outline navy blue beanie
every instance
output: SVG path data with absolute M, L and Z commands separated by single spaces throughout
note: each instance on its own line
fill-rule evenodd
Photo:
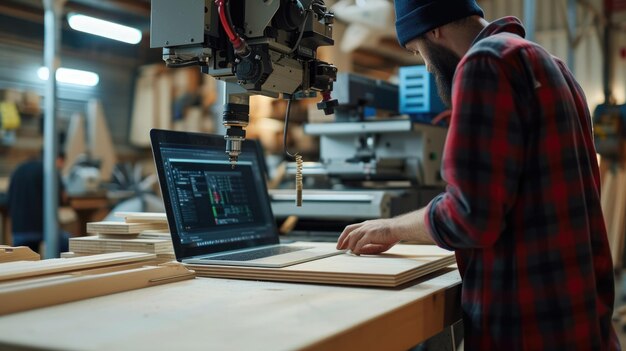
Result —
M 396 24 L 396 28 L 398 40 L 403 48 L 411 40 L 431 30 L 472 15 L 484 16 L 482 9 L 478 6 L 475 0 L 395 0 Z

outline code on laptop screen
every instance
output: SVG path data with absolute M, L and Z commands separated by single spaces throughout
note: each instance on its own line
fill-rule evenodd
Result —
M 184 162 L 171 162 L 172 175 L 181 211 L 184 229 L 189 230 L 214 226 L 220 226 L 232 224 L 244 224 L 263 221 L 258 207 L 259 202 L 251 183 L 244 180 L 252 178 L 250 165 L 244 165 L 240 164 L 233 170 L 229 164 L 210 164 L 204 163 L 200 164 Z
M 215 155 L 212 150 L 185 147 L 173 145 L 162 145 L 161 150 L 170 198 L 181 243 L 193 246 L 203 246 L 233 243 L 240 241 L 260 239 L 271 229 L 273 219 L 270 211 L 266 208 L 267 194 L 262 193 L 264 186 L 259 186 L 259 182 L 264 182 L 263 175 L 254 159 L 255 155 L 242 156 L 234 169 L 225 159 L 222 149 Z

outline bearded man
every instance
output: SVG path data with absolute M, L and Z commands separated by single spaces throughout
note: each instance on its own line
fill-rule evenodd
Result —
M 462 280 L 462 304 L 466 348 L 472 350 L 620 350 L 620 345 L 611 323 L 614 299 L 614 281 L 611 258 L 600 202 L 600 180 L 589 111 L 583 91 L 563 62 L 535 43 L 524 39 L 525 31 L 519 19 L 508 17 L 489 23 L 474 0 L 395 0 L 397 34 L 400 44 L 424 59 L 429 71 L 435 75 L 440 95 L 452 110 L 441 171 L 448 188 L 426 207 L 396 218 L 367 221 L 346 227 L 337 243 L 337 249 L 348 249 L 357 254 L 378 254 L 404 240 L 432 243 L 455 252 Z

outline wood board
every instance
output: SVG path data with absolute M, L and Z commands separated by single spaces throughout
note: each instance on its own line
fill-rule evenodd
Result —
M 157 106 L 157 92 L 155 88 L 156 81 L 159 68 L 155 65 L 146 66 L 140 67 L 139 74 L 135 84 L 134 99 L 131 121 L 129 140 L 134 146 L 145 147 L 150 147 L 149 129 L 158 127 L 157 119 L 158 113 Z
M 171 234 L 169 230 L 165 231 L 161 230 L 147 230 L 139 233 L 138 238 L 145 239 L 155 239 L 172 240 L 171 238 Z
M 356 256 L 348 254 L 343 254 L 281 268 L 272 268 L 208 265 L 187 264 L 189 268 L 195 270 L 198 276 L 207 277 L 295 282 L 386 287 L 395 287 L 445 268 L 455 263 L 454 253 L 431 245 L 397 245 L 388 252 L 380 255 L 364 256 Z M 335 243 L 305 243 L 308 245 L 326 249 L 334 247 Z
M 145 223 L 147 222 L 152 223 L 167 223 L 167 218 L 165 213 L 160 213 L 152 212 L 154 213 L 146 212 L 115 212 L 113 216 L 120 218 L 124 218 L 126 223 Z
M 4 263 L 18 261 L 40 261 L 40 255 L 32 250 L 28 247 L 23 246 L 19 247 L 13 247 L 2 245 L 0 245 L 0 263 Z
M 620 167 L 616 175 L 616 196 L 611 221 L 612 219 L 612 231 L 609 237 L 609 241 L 614 263 L 614 267 L 618 269 L 622 267 L 624 244 L 624 237 L 626 234 L 626 168 Z
M 172 255 L 168 254 L 155 254 L 156 258 L 154 260 L 150 260 L 149 263 L 159 265 L 157 264 L 161 264 L 171 262 L 176 262 L 175 257 L 172 253 Z M 76 253 L 69 251 L 68 252 L 64 252 L 60 254 L 61 259 L 62 258 L 71 258 L 89 256 L 97 255 L 98 254 L 90 253 Z M 146 263 L 141 263 L 144 264 Z
M 148 262 L 155 259 L 157 255 L 144 253 L 130 252 L 119 252 L 81 257 L 51 259 L 39 261 L 24 261 L 4 263 L 0 266 L 0 282 L 18 279 L 70 272 L 88 269 L 105 267 L 126 264 L 141 262 Z
M 173 246 L 170 238 L 164 239 L 138 238 L 130 238 L 126 239 L 114 238 L 103 238 L 96 236 L 89 236 L 87 237 L 81 237 L 71 238 L 69 242 L 69 251 L 82 254 L 90 254 L 128 251 L 129 252 L 139 252 L 162 255 L 174 255 Z
M 95 222 L 87 223 L 87 232 L 93 234 L 132 234 L 136 235 L 145 230 L 167 230 L 168 228 L 167 223 L 156 223 L 152 222 L 142 223 L 131 223 L 107 221 Z
M 131 267 L 125 266 L 117 266 L 62 274 L 0 283 L 0 300 L 4 303 L 0 304 L 0 315 L 2 315 L 94 297 L 108 295 L 114 293 L 191 279 L 195 277 L 194 272 L 187 269 L 182 265 L 177 263 L 169 263 L 156 266 Z
M 97 234 L 97 237 L 101 239 L 120 239 L 124 240 L 131 239 L 152 239 L 171 240 L 171 233 L 167 230 L 144 230 L 137 234 L 102 234 L 104 233 Z
M 103 106 L 101 101 L 97 99 L 90 99 L 87 104 L 87 116 L 88 136 L 90 155 L 99 161 L 99 167 L 101 180 L 108 183 L 111 179 L 114 167 L 117 163 L 117 159 L 115 147 L 111 136 Z
M 77 254 L 73 252 L 69 251 L 68 252 L 64 252 L 60 253 L 60 258 L 73 258 L 78 257 L 87 256 L 89 255 L 83 254 Z
M 615 167 L 606 171 L 602 179 L 601 204 L 607 231 L 607 236 L 611 253 L 614 269 L 621 269 L 622 265 L 624 242 L 624 237 L 626 234 L 626 169 L 622 167 Z
M 85 122 L 83 114 L 79 112 L 75 112 L 71 116 L 68 129 L 67 137 L 64 150 L 65 152 L 65 160 L 63 170 L 63 176 L 68 177 L 72 168 L 76 165 L 76 161 L 83 155 L 87 153 L 87 150 L 85 134 Z

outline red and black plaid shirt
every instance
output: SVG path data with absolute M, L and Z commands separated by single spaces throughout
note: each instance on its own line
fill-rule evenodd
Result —
M 462 303 L 467 350 L 619 350 L 619 343 L 611 323 L 614 295 L 614 281 L 611 258 L 600 203 L 600 178 L 592 135 L 591 120 L 583 91 L 564 64 L 537 45 L 524 39 L 525 31 L 518 19 L 509 17 L 494 22 L 483 30 L 457 68 L 453 86 L 453 107 L 442 167 L 443 176 L 448 184 L 447 190 L 432 201 L 426 215 L 427 226 L 438 246 L 455 251 L 463 282 Z

